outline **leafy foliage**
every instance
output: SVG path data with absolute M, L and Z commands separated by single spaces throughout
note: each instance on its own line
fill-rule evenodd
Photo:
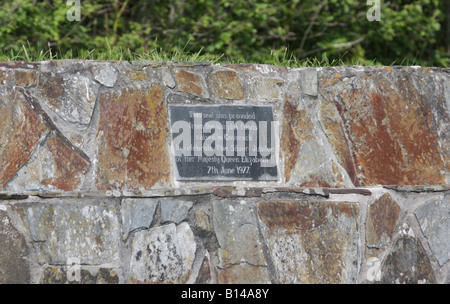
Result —
M 180 0 L 87 0 L 81 1 L 81 20 L 70 22 L 67 18 L 67 11 L 72 7 L 62 0 L 47 0 L 41 1 L 21 0 L 9 1 L 3 0 L 0 4 L 0 53 L 11 58 L 46 58 L 50 56 L 80 58 L 99 58 L 94 54 L 105 54 L 103 58 L 118 56 L 123 60 L 148 59 L 173 59 L 184 53 L 194 54 L 195 58 L 239 62 L 261 62 L 270 63 L 289 62 L 298 65 L 305 62 L 336 62 L 348 64 L 396 64 L 434 66 L 448 66 L 450 62 L 448 23 L 445 15 L 446 1 L 430 0 L 399 0 L 381 1 L 381 21 L 368 22 L 366 15 L 369 7 L 364 0 L 198 0 L 194 1 Z

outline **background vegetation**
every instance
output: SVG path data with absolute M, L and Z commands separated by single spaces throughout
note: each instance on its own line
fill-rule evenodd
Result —
M 51 58 L 118 59 L 120 60 L 155 59 L 167 60 L 183 58 L 181 54 L 193 54 L 194 59 L 227 62 L 260 62 L 276 64 L 307 62 L 350 64 L 414 65 L 447 67 L 450 63 L 450 13 L 448 0 L 381 0 L 381 21 L 368 22 L 366 15 L 369 8 L 365 0 L 143 0 L 81 0 L 81 20 L 69 22 L 66 14 L 71 7 L 66 0 L 0 0 L 0 58 L 11 60 L 37 60 Z

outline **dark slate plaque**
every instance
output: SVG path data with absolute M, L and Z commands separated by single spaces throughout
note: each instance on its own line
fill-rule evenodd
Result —
M 276 138 L 277 134 L 271 106 L 232 106 L 228 105 L 214 106 L 182 106 L 174 105 L 169 107 L 171 126 L 173 156 L 176 164 L 176 180 L 184 181 L 195 180 L 278 180 Z

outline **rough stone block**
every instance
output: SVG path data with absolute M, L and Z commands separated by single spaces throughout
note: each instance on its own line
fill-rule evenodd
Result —
M 340 116 L 334 115 L 337 122 L 336 127 L 329 125 L 329 132 L 340 138 L 347 145 L 338 145 L 334 147 L 336 155 L 341 155 L 341 165 L 348 168 L 350 177 L 354 174 L 355 186 L 360 186 L 381 184 L 386 185 L 403 185 L 444 184 L 449 175 L 450 157 L 449 141 L 450 119 L 448 115 L 448 104 L 444 91 L 444 83 L 448 81 L 445 75 L 425 69 L 399 68 L 390 68 L 386 69 L 374 68 L 365 68 L 365 72 L 344 76 L 331 69 L 323 69 L 319 76 L 319 90 L 324 103 L 333 103 Z M 345 134 L 343 139 L 341 135 L 342 129 Z M 346 72 L 350 73 L 351 69 L 347 67 Z
M 118 263 L 120 259 L 120 251 L 121 229 L 116 208 L 113 204 L 103 206 L 100 201 L 82 202 L 76 200 L 64 199 L 66 200 L 52 203 L 37 203 L 15 206 L 17 214 L 24 214 L 24 226 L 29 228 L 37 260 L 40 264 L 67 265 L 69 260 L 75 258 L 82 264 L 91 264 Z
M 0 243 L 2 247 L 0 251 L 0 284 L 24 284 L 29 283 L 30 278 L 29 275 L 29 267 L 27 259 L 28 257 L 28 251 L 25 238 L 13 225 L 10 218 L 8 216 L 6 211 L 2 210 L 4 206 L 0 205 L 0 231 Z
M 158 85 L 148 87 L 129 87 L 121 89 L 110 90 L 102 92 L 99 97 L 99 117 L 97 138 L 98 142 L 98 165 L 96 169 L 95 184 L 99 190 L 117 189 L 150 189 L 156 184 L 163 185 L 168 181 L 170 169 L 166 141 L 168 130 L 167 112 L 163 100 L 162 88 Z
M 36 97 L 43 103 L 59 115 L 64 121 L 87 126 L 91 120 L 98 91 L 100 85 L 92 79 L 90 73 L 83 68 L 75 66 L 74 69 L 80 68 L 80 71 L 74 71 L 69 68 L 61 70 L 42 71 L 39 75 L 38 84 L 36 90 Z
M 282 94 L 281 87 L 284 83 L 283 79 L 276 78 L 260 77 L 254 77 L 249 81 L 249 85 L 250 95 L 251 99 L 255 101 L 261 101 L 272 102 L 281 100 L 282 96 L 280 95 Z
M 283 113 L 283 123 L 281 139 L 282 157 L 284 161 L 284 167 L 285 181 L 287 185 L 294 185 L 302 187 L 336 187 L 351 186 L 352 184 L 346 173 L 330 156 L 325 145 L 325 141 L 317 130 L 308 110 L 299 100 L 301 99 L 301 91 L 298 84 L 288 86 L 288 91 L 285 98 Z
M 299 201 L 268 201 L 258 203 L 258 214 L 263 225 L 262 232 L 275 267 L 277 272 L 278 282 L 282 284 L 303 283 L 356 283 L 359 259 L 359 206 L 355 203 L 335 202 Z
M 182 221 L 187 218 L 188 212 L 191 208 L 194 202 L 188 201 L 172 200 L 168 199 L 164 199 L 160 200 L 161 216 L 161 222 L 163 223 L 168 222 L 172 222 L 178 225 Z
M 441 266 L 443 266 L 450 258 L 450 194 L 448 193 L 435 199 L 427 201 L 414 212 L 420 224 L 423 233 L 426 237 L 431 250 Z
M 147 229 L 149 228 L 151 223 L 152 223 L 155 212 L 158 205 L 158 200 L 149 198 L 127 198 L 122 200 L 121 207 L 122 216 L 123 234 L 123 238 L 127 239 L 130 232 L 140 228 Z
M 2 87 L 0 90 L 0 111 L 2 114 L 2 119 L 0 119 L 0 166 L 3 170 L 0 170 L 0 189 L 5 189 L 6 184 L 26 162 L 34 151 L 37 144 L 43 136 L 45 136 L 50 130 L 42 115 L 35 111 L 36 105 L 31 104 L 20 91 Z
M 94 75 L 94 79 L 100 83 L 107 87 L 114 87 L 118 77 L 116 72 L 115 70 L 110 64 L 106 63 L 107 64 L 96 64 L 93 68 L 92 66 L 92 71 Z
M 23 167 L 22 166 L 13 179 L 8 183 L 7 190 L 17 192 L 38 190 L 57 191 L 73 191 L 80 190 L 90 163 L 89 158 L 79 149 L 71 145 L 70 142 L 58 133 L 52 133 L 38 148 Z
M 368 213 L 368 217 L 366 225 L 366 246 L 370 248 L 384 248 L 390 245 L 392 238 L 398 219 L 400 211 L 400 208 L 396 201 L 387 193 L 386 193 L 370 205 Z
M 37 72 L 32 70 L 25 70 L 15 69 L 13 73 L 13 81 L 16 85 L 24 87 L 29 87 L 37 84 Z
M 415 237 L 409 236 L 401 236 L 396 242 L 393 250 L 387 257 L 381 269 L 381 284 L 413 284 L 422 283 L 435 284 L 436 280 L 435 275 L 430 262 L 422 245 Z
M 129 282 L 132 283 L 186 283 L 189 278 L 194 260 L 196 248 L 196 244 L 194 240 L 194 235 L 187 223 L 183 223 L 177 226 L 172 223 L 167 225 L 155 227 L 148 230 L 143 230 L 136 233 L 132 242 L 132 252 L 130 265 Z
M 215 233 L 220 247 L 218 250 L 219 259 L 218 274 L 219 283 L 232 283 L 243 282 L 248 279 L 247 283 L 269 283 L 270 279 L 263 251 L 263 244 L 260 238 L 256 216 L 256 205 L 241 201 L 224 200 L 224 201 L 213 201 L 213 224 Z
M 192 94 L 201 97 L 205 98 L 209 98 L 209 93 L 204 79 L 202 75 L 197 73 L 191 72 L 184 69 L 177 69 L 175 73 L 176 82 L 178 86 L 178 89 L 186 93 Z
M 244 97 L 242 83 L 238 75 L 235 71 L 216 71 L 211 74 L 208 79 L 209 86 L 215 98 L 219 98 L 235 100 L 242 100 Z

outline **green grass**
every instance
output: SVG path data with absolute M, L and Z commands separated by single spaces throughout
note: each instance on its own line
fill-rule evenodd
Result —
M 373 65 L 380 65 L 375 60 L 371 61 L 360 61 L 350 62 L 339 59 L 330 60 L 326 58 L 325 59 L 311 58 L 300 60 L 292 56 L 288 55 L 287 49 L 283 52 L 272 52 L 266 55 L 263 60 L 256 60 L 244 58 L 230 58 L 224 55 L 220 55 L 208 54 L 201 50 L 197 52 L 190 52 L 186 51 L 186 47 L 179 48 L 172 52 L 166 52 L 161 49 L 156 49 L 146 52 L 142 50 L 134 52 L 128 49 L 107 46 L 107 50 L 79 50 L 75 52 L 71 50 L 64 52 L 53 51 L 50 49 L 46 51 L 32 48 L 30 45 L 22 45 L 22 47 L 18 52 L 0 53 L 0 61 L 18 61 L 35 62 L 53 60 L 74 59 L 87 60 L 108 61 L 112 60 L 121 61 L 160 61 L 209 62 L 214 65 L 237 64 L 245 63 L 260 64 L 265 64 L 290 67 L 321 67 L 332 66 L 355 65 L 362 65 L 366 66 Z

